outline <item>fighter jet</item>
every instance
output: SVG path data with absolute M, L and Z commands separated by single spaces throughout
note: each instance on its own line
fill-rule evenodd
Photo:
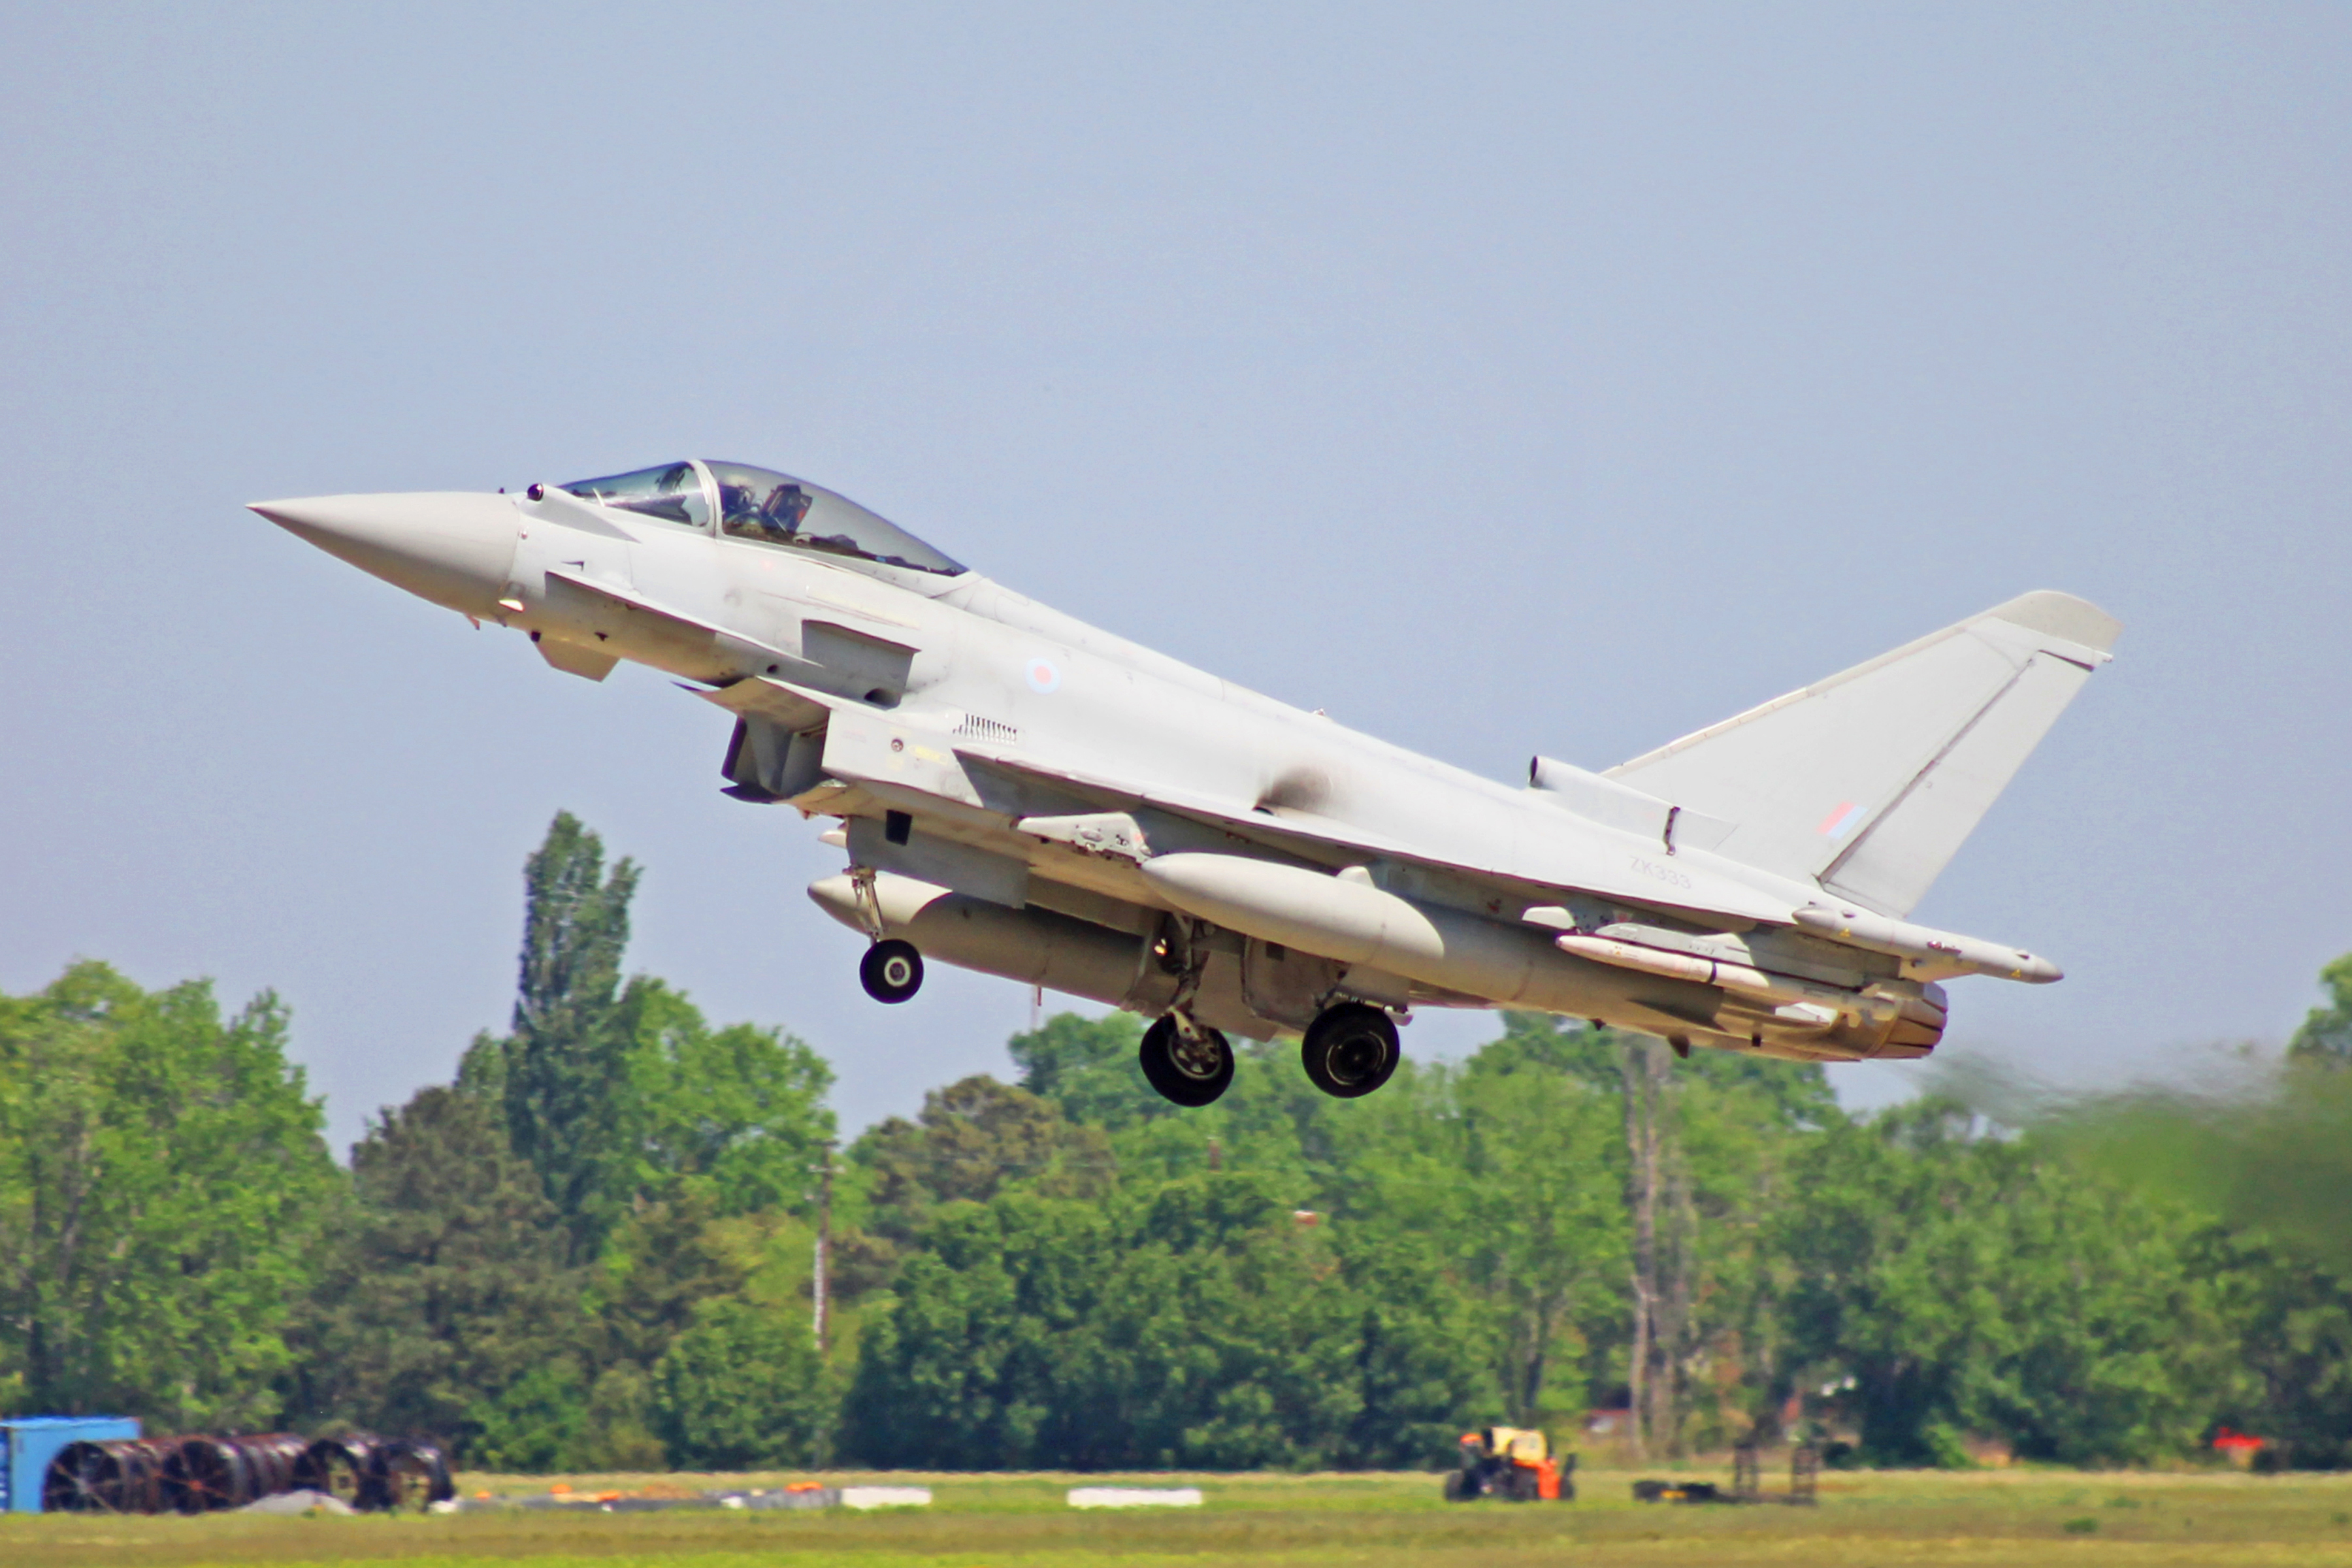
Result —
M 808 889 L 819 908 L 867 940 L 859 977 L 877 1002 L 914 997 L 931 958 L 1149 1016 L 1139 1063 L 1153 1089 L 1185 1107 L 1216 1100 L 1234 1072 L 1228 1035 L 1299 1040 L 1306 1076 L 1324 1093 L 1351 1099 L 1380 1089 L 1399 1062 L 1398 1026 L 1418 1007 L 1534 1009 L 1654 1034 L 1672 1043 L 1817 1062 L 1926 1057 L 1944 1032 L 1947 979 L 1970 974 L 2042 984 L 2061 977 L 2046 957 L 1906 919 L 1975 825 L 2116 641 L 2119 623 L 2082 598 L 2035 591 L 1599 773 L 1538 755 L 1518 784 L 1483 778 L 1241 688 L 1022 596 L 829 489 L 745 463 L 688 460 L 516 493 L 379 493 L 259 502 L 251 510 L 332 554 L 448 610 L 522 632 L 557 671 L 600 681 L 624 658 L 664 671 L 732 720 L 719 771 L 735 799 L 830 819 L 847 866 Z

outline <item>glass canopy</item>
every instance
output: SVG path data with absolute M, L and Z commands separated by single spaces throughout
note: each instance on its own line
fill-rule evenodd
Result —
M 692 462 L 679 462 L 630 472 L 568 483 L 561 488 L 573 496 L 647 517 L 707 530 L 711 513 L 702 480 Z
M 850 556 L 943 575 L 959 574 L 963 566 L 877 515 L 835 492 L 774 471 L 739 463 L 709 460 L 704 464 L 717 483 L 721 532 L 761 542 Z
M 776 471 L 740 463 L 710 460 L 676 463 L 566 484 L 561 488 L 575 497 L 645 517 L 708 531 L 715 510 L 720 533 L 765 545 L 820 552 L 942 575 L 961 574 L 964 566 L 838 493 Z

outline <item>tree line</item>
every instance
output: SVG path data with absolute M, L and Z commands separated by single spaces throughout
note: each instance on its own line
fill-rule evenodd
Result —
M 269 994 L 230 1015 L 200 982 L 150 993 L 93 962 L 0 1007 L 0 1409 L 133 1413 L 159 1430 L 357 1427 L 435 1437 L 472 1466 L 521 1470 L 796 1466 L 845 1461 L 924 1468 L 1394 1467 L 1440 1462 L 1463 1427 L 1502 1419 L 1572 1436 L 1594 1409 L 1619 1410 L 1639 1451 L 1669 1454 L 1800 1430 L 1849 1446 L 1860 1463 L 1965 1465 L 1994 1442 L 2020 1457 L 2077 1463 L 2144 1463 L 2199 1453 L 2221 1426 L 2263 1436 L 2274 1463 L 2352 1464 L 2352 956 L 2324 972 L 2328 994 L 2278 1066 L 2222 1094 L 2137 1093 L 1988 1114 L 1952 1097 L 1849 1116 L 1820 1068 L 1703 1052 L 1678 1061 L 1662 1041 L 1520 1014 L 1464 1062 L 1407 1063 L 1378 1095 L 1345 1102 L 1315 1093 L 1281 1045 L 1246 1047 L 1223 1100 L 1181 1111 L 1150 1093 L 1135 1064 L 1140 1020 L 1060 1016 L 1009 1042 L 1018 1081 L 969 1076 L 837 1149 L 824 1058 L 779 1028 L 712 1025 L 677 988 L 624 969 L 636 868 L 562 815 L 529 861 L 518 997 L 508 1031 L 475 1039 L 454 1079 L 383 1111 L 338 1166 Z M 813 1255 L 820 1187 L 831 1190 L 827 1343 L 812 1332 Z

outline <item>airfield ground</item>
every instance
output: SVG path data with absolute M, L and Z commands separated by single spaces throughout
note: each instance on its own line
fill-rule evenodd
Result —
M 358 1518 L 0 1516 L 0 1563 L 10 1568 L 92 1568 L 99 1564 L 274 1566 L 383 1563 L 415 1568 L 577 1564 L 613 1568 L 1085 1568 L 1098 1564 L 1342 1564 L 1378 1568 L 1508 1568 L 1517 1563 L 1801 1566 L 1807 1568 L 2062 1564 L 2079 1565 L 2352 1564 L 2352 1477 L 2265 1478 L 2227 1473 L 2122 1473 L 2011 1469 L 1967 1473 L 1828 1473 L 1822 1478 L 1819 1507 L 1633 1505 L 1628 1470 L 1585 1471 L 1575 1505 L 1444 1504 L 1435 1475 L 875 1476 L 825 1479 L 932 1486 L 931 1508 L 872 1512 L 472 1512 L 448 1517 Z M 1201 1509 L 1078 1513 L 1064 1503 L 1070 1485 L 1200 1486 L 1207 1497 Z M 774 1486 L 794 1478 L 570 1477 L 576 1490 L 690 1495 L 720 1483 Z M 467 1475 L 466 1494 L 545 1492 L 547 1479 Z M 1711 1467 L 1686 1473 L 1722 1480 Z

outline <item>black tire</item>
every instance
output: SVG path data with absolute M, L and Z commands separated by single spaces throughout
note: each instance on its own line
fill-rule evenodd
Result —
M 921 986 L 925 970 L 920 953 L 910 942 L 890 938 L 873 944 L 861 960 L 858 972 L 865 990 L 876 1001 L 893 1005 L 913 998 Z
M 1198 1025 L 1199 1039 L 1185 1042 L 1172 1016 L 1158 1019 L 1146 1030 L 1139 1048 L 1139 1063 L 1148 1082 L 1162 1098 L 1185 1108 L 1200 1108 L 1214 1102 L 1231 1084 L 1234 1072 L 1234 1058 L 1229 1042 L 1220 1031 Z
M 1457 1469 L 1446 1473 L 1444 1485 L 1444 1500 L 1454 1502 L 1474 1500 L 1478 1494 L 1474 1480 L 1464 1471 Z
M 1302 1046 L 1302 1062 L 1307 1078 L 1320 1091 L 1337 1098 L 1352 1099 L 1371 1093 L 1388 1081 L 1401 1059 L 1396 1027 L 1385 1011 L 1359 1003 L 1342 1003 L 1325 1009 L 1308 1026 Z

